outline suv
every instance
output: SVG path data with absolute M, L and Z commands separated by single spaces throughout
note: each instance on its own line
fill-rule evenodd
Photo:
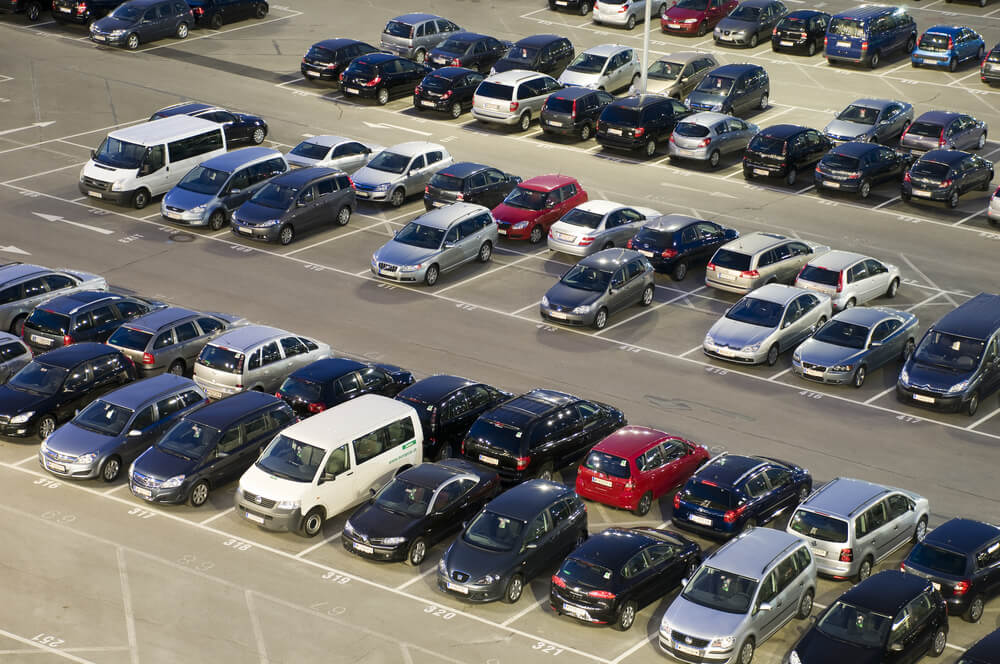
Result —
M 713 662 L 737 664 L 749 664 L 757 648 L 794 617 L 804 621 L 812 612 L 816 586 L 816 568 L 807 546 L 799 538 L 774 530 L 761 528 L 750 530 L 707 556 L 691 578 L 683 581 L 683 589 L 666 610 L 659 627 L 659 645 L 665 653 L 682 662 Z
M 340 73 L 357 57 L 378 52 L 378 49 L 368 43 L 352 39 L 340 38 L 323 40 L 312 45 L 302 59 L 300 66 L 300 71 L 306 81 L 339 83 Z
M 836 145 L 818 162 L 814 171 L 814 183 L 818 193 L 824 194 L 831 190 L 839 192 L 855 192 L 860 199 L 866 199 L 870 196 L 873 184 L 884 182 L 899 182 L 914 160 L 914 155 L 873 143 L 857 141 L 852 141 Z
M 969 622 L 976 623 L 982 618 L 986 600 L 1000 595 L 1000 527 L 971 519 L 954 518 L 931 531 L 912 550 L 900 566 L 901 571 L 930 579 L 946 599 L 949 614 L 960 615 Z
M 104 277 L 94 274 L 72 270 L 47 268 L 35 265 L 18 263 L 10 263 L 0 267 L 0 330 L 7 330 L 16 335 L 21 336 L 24 322 L 31 311 L 38 305 L 54 296 L 82 291 L 107 290 L 107 283 Z
M 973 190 L 988 191 L 994 176 L 994 167 L 993 163 L 975 154 L 952 149 L 937 149 L 926 153 L 913 163 L 904 175 L 901 185 L 900 196 L 905 202 L 914 197 L 931 201 L 945 201 L 949 207 L 953 209 L 958 207 L 961 195 Z
M 743 156 L 743 174 L 745 179 L 749 180 L 757 176 L 782 177 L 789 186 L 794 185 L 799 171 L 809 171 L 833 146 L 831 140 L 815 129 L 789 124 L 781 124 L 762 129 L 749 143 Z
M 541 34 L 527 37 L 515 42 L 505 57 L 497 61 L 491 71 L 491 75 L 516 69 L 537 71 L 557 78 L 574 57 L 575 49 L 567 38 L 549 34 Z
M 929 111 L 922 114 L 904 129 L 899 141 L 899 148 L 913 152 L 918 152 L 936 149 L 982 149 L 986 144 L 988 128 L 986 123 L 968 115 L 950 111 Z
M 548 75 L 536 72 L 518 69 L 492 75 L 479 84 L 473 97 L 472 114 L 476 120 L 510 126 L 516 125 L 522 131 L 527 131 L 533 118 L 539 115 L 548 96 L 563 87 L 557 80 Z
M 358 198 L 378 202 L 386 202 L 395 207 L 402 206 L 407 197 L 424 189 L 434 174 L 453 163 L 453 158 L 441 144 L 419 141 L 398 144 L 380 151 L 364 166 L 354 173 L 353 182 Z
M 438 44 L 429 52 L 426 63 L 435 68 L 446 67 L 461 67 L 471 69 L 484 74 L 489 72 L 498 59 L 504 56 L 513 44 L 508 41 L 501 41 L 491 36 L 469 32 L 454 33 Z
M 452 33 L 460 31 L 459 26 L 448 20 L 432 14 L 422 13 L 409 13 L 389 20 L 382 33 L 380 43 L 381 50 L 423 63 L 426 59 L 427 53 Z
M 610 433 L 626 424 L 625 415 L 615 407 L 552 390 L 535 389 L 482 414 L 471 427 L 461 446 L 462 456 L 496 469 L 505 484 L 516 484 L 533 476 L 549 481 L 558 469 L 576 463 L 587 450 Z
M 410 372 L 393 365 L 360 362 L 347 358 L 329 358 L 316 361 L 295 371 L 284 380 L 275 395 L 287 402 L 299 417 L 305 417 L 328 409 L 338 404 L 369 393 L 392 397 L 415 380 Z
M 0 332 L 0 385 L 6 382 L 22 368 L 31 361 L 32 355 L 29 348 L 20 338 L 6 332 Z
M 341 89 L 345 97 L 374 98 L 379 105 L 386 105 L 391 98 L 408 95 L 432 69 L 425 64 L 411 61 L 405 58 L 385 53 L 375 53 L 358 57 L 349 64 L 340 75 Z
M 657 271 L 669 273 L 674 281 L 683 281 L 691 265 L 708 261 L 720 246 L 739 237 L 739 232 L 734 229 L 725 228 L 715 223 L 678 214 L 668 214 L 645 222 L 634 237 L 629 240 L 627 247 L 636 250 L 647 258 Z
M 166 37 L 186 38 L 195 19 L 190 7 L 184 0 L 128 0 L 117 7 L 105 17 L 94 21 L 90 24 L 90 39 L 95 43 L 123 47 L 129 50 L 136 50 L 140 44 Z
M 795 239 L 768 232 L 755 232 L 740 237 L 720 247 L 713 255 L 706 269 L 705 285 L 734 293 L 745 294 L 764 284 L 776 282 L 791 284 L 805 264 L 816 257 L 830 251 L 830 247 L 807 241 Z
M 501 171 L 496 168 L 472 162 L 459 162 L 451 165 L 437 172 L 430 180 L 424 191 L 424 207 L 428 210 L 457 202 L 464 202 L 492 208 L 500 204 L 513 188 L 521 182 L 521 178 Z
M 804 501 L 812 488 L 812 479 L 809 471 L 793 464 L 768 457 L 735 455 L 724 453 L 700 468 L 674 496 L 673 526 L 714 537 L 727 537 L 769 522 L 783 511 Z
M 596 141 L 604 147 L 636 151 L 640 151 L 647 157 L 654 157 L 659 143 L 666 143 L 678 122 L 692 113 L 677 100 L 657 95 L 644 94 L 632 96 L 617 100 L 608 105 L 601 114 L 597 127 Z
M 873 69 L 877 67 L 883 56 L 897 50 L 909 55 L 916 45 L 918 31 L 914 19 L 901 7 L 873 5 L 863 5 L 835 15 L 830 19 L 825 40 L 825 55 L 830 65 L 845 62 L 866 65 Z
M 763 111 L 768 107 L 769 91 L 769 77 L 762 66 L 751 64 L 730 64 L 715 68 L 706 75 L 692 92 L 684 100 L 685 106 L 695 111 L 711 111 L 740 116 L 758 110 Z
M 636 86 L 641 77 L 641 62 L 638 54 L 633 48 L 616 44 L 602 44 L 580 53 L 558 78 L 559 82 L 565 86 L 577 86 L 613 92 Z
M 576 179 L 568 176 L 552 174 L 534 177 L 520 183 L 492 212 L 498 226 L 498 234 L 512 240 L 527 240 L 534 245 L 541 242 L 546 236 L 551 226 L 569 210 L 588 200 L 588 195 Z
M 201 26 L 206 26 L 217 31 L 223 24 L 249 18 L 263 19 L 268 14 L 269 6 L 267 0 L 191 0 L 190 4 L 196 25 Z
M 581 140 L 588 140 L 593 134 L 600 115 L 607 106 L 614 101 L 614 97 L 604 91 L 578 87 L 569 87 L 550 95 L 542 109 L 539 121 L 542 131 L 547 134 L 576 136 Z
M 84 341 L 105 342 L 122 323 L 165 305 L 138 298 L 100 291 L 80 291 L 75 293 L 58 296 L 35 308 L 24 322 L 22 336 L 34 353 L 40 353 L 62 346 Z
M 800 504 L 789 521 L 786 531 L 808 542 L 820 572 L 836 579 L 852 579 L 862 581 L 870 576 L 876 564 L 909 542 L 922 540 L 926 534 L 929 511 L 928 499 L 914 493 L 861 480 L 839 477 L 830 481 Z

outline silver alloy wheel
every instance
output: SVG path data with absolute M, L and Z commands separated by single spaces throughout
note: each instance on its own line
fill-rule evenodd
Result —
M 649 285 L 644 289 L 641 301 L 642 306 L 648 306 L 652 303 L 654 295 L 654 289 L 653 285 Z
M 897 278 L 890 283 L 890 286 L 886 294 L 887 298 L 894 298 L 898 292 L 899 284 L 899 279 Z
M 880 61 L 880 56 L 877 50 L 871 54 L 869 66 L 873 69 L 877 68 Z
M 652 157 L 655 155 L 657 146 L 655 139 L 650 139 L 645 146 L 645 153 L 647 157 Z
M 102 469 L 102 477 L 105 482 L 112 482 L 117 478 L 120 471 L 120 461 L 115 457 L 110 457 L 105 463 Z
M 529 129 L 531 122 L 531 117 L 530 112 L 525 112 L 520 116 L 519 121 L 519 126 L 521 131 L 525 131 Z
M 537 475 L 537 479 L 551 481 L 553 476 L 552 467 L 547 464 L 539 470 Z
M 765 93 L 761 98 L 759 106 L 760 110 L 765 110 L 768 106 L 768 94 Z
M 389 99 L 389 94 L 387 88 L 382 87 L 377 90 L 376 95 L 376 100 L 379 105 L 384 105 L 388 103 Z
M 588 123 L 584 123 L 580 130 L 580 140 L 588 140 L 591 135 L 591 128 Z
M 255 144 L 261 144 L 264 140 L 266 133 L 262 127 L 258 127 L 253 131 L 251 140 Z
M 768 353 L 766 359 L 768 366 L 772 366 L 776 363 L 778 355 L 778 346 L 776 344 L 769 347 Z
M 41 418 L 38 425 L 38 431 L 39 437 L 43 439 L 43 440 L 53 433 L 56 427 L 56 421 L 52 416 L 46 415 Z
M 686 261 L 681 261 L 675 265 L 674 269 L 671 275 L 674 281 L 684 281 L 688 269 Z
M 949 63 L 948 67 L 950 72 L 955 72 L 957 69 L 957 59 L 954 57 L 952 57 L 949 62 Z
M 347 225 L 349 223 L 351 215 L 351 210 L 349 206 L 344 206 L 339 210 L 336 221 L 338 225 L 343 226 Z
M 985 132 L 980 135 L 977 146 L 977 149 L 982 149 L 985 145 L 987 141 L 987 137 Z
M 859 189 L 859 194 L 862 199 L 866 199 L 870 196 L 871 184 L 867 179 L 861 182 Z
M 810 42 L 807 48 L 807 55 L 809 56 L 813 56 L 816 52 L 816 44 L 814 41 L 810 41 Z
M 408 561 L 412 566 L 419 566 L 423 561 L 426 555 L 427 548 L 426 543 L 422 538 L 419 538 L 414 541 L 409 552 Z
M 192 491 L 190 499 L 192 505 L 196 507 L 203 505 L 207 500 L 209 492 L 209 488 L 206 482 L 202 481 L 195 485 Z
M 915 340 L 911 338 L 907 340 L 903 350 L 903 361 L 907 360 L 912 354 L 915 348 Z
M 139 37 L 136 33 L 131 33 L 127 38 L 126 43 L 126 47 L 130 50 L 134 50 L 138 48 L 140 42 Z
M 405 193 L 402 188 L 398 188 L 393 191 L 390 197 L 390 204 L 394 207 L 398 207 L 402 206 L 405 200 Z
M 790 167 L 787 172 L 785 177 L 786 182 L 789 186 L 793 186 L 797 179 L 797 169 L 794 167 Z
M 628 17 L 627 21 L 625 26 L 627 30 L 633 30 L 636 24 L 636 19 L 634 14 Z
M 491 260 L 492 254 L 492 245 L 488 242 L 484 242 L 480 249 L 478 257 L 479 262 L 485 263 Z
M 870 577 L 872 569 L 872 564 L 870 559 L 866 558 L 866 559 L 862 561 L 857 574 L 858 581 L 863 581 Z
M 647 492 L 641 497 L 634 513 L 638 516 L 644 516 L 650 511 L 652 500 L 652 493 Z
M 855 298 L 851 298 L 845 303 L 844 307 L 845 311 L 847 309 L 853 308 L 856 304 L 856 302 Z
M 594 323 L 594 327 L 599 330 L 604 329 L 607 323 L 607 311 L 605 308 L 601 308 L 597 313 Z
M 979 403 L 979 397 L 978 392 L 973 392 L 969 399 L 966 409 L 968 415 L 973 416 L 977 412 Z
M 807 592 L 802 598 L 800 602 L 798 618 L 803 619 L 808 618 L 812 612 L 813 606 L 813 597 L 811 592 Z
M 414 55 L 414 61 L 419 64 L 423 64 L 426 59 L 426 52 L 422 49 L 418 49 Z
M 935 635 L 932 645 L 931 656 L 939 656 L 944 650 L 947 644 L 947 635 L 943 628 L 939 628 Z
M 220 230 L 225 223 L 226 219 L 225 214 L 220 210 L 216 210 L 209 218 L 209 228 L 214 231 Z
M 798 502 L 801 503 L 805 501 L 808 497 L 809 493 L 809 487 L 804 485 L 799 488 L 798 494 Z
M 175 375 L 180 376 L 184 376 L 185 365 L 183 361 L 179 360 L 175 360 L 170 366 L 168 370 L 169 373 Z
M 429 286 L 433 286 L 437 281 L 440 273 L 439 269 L 437 265 L 431 265 L 427 270 L 425 274 L 425 283 Z
M 25 11 L 26 17 L 28 21 L 33 22 L 37 21 L 39 19 L 41 11 L 41 7 L 39 3 L 35 2 L 30 2 Z
M 591 7 L 588 1 L 580 2 L 579 9 L 579 15 L 584 16 L 590 12 Z
M 623 608 L 619 617 L 618 626 L 622 631 L 626 631 L 633 625 L 635 618 L 635 605 L 631 602 L 627 602 Z
M 750 664 L 753 658 L 754 652 L 754 643 L 748 638 L 741 647 L 740 654 L 739 664 Z
M 189 33 L 189 29 L 186 23 L 183 22 L 178 25 L 176 32 L 176 37 L 179 39 L 185 39 Z
M 959 195 L 957 190 L 953 191 L 948 200 L 948 203 L 951 208 L 957 208 L 959 201 Z
M 977 596 L 971 602 L 966 615 L 966 620 L 972 623 L 976 623 L 980 621 L 984 612 L 984 602 L 982 596 Z
M 925 537 L 927 533 L 927 520 L 923 517 L 918 523 L 915 529 L 914 537 L 916 542 L 922 541 Z
M 542 239 L 543 232 L 540 226 L 535 226 L 532 230 L 529 236 L 529 242 L 533 244 L 539 243 Z
M 451 104 L 450 109 L 450 117 L 458 119 L 461 115 L 462 111 L 462 107 L 460 102 L 456 101 Z
M 719 165 L 721 157 L 719 150 L 714 150 L 709 156 L 708 162 L 711 168 L 715 168 Z
M 262 2 L 257 5 L 255 13 L 256 18 L 261 19 L 267 15 L 268 11 L 268 5 Z
M 755 32 L 751 37 L 749 43 L 749 47 L 751 48 L 755 48 L 758 44 L 758 37 Z
M 866 367 L 862 364 L 856 369 L 855 374 L 852 381 L 852 385 L 856 388 L 862 387 L 865 381 L 866 375 Z
M 508 584 L 507 593 L 507 598 L 510 603 L 514 603 L 518 601 L 523 591 L 523 583 L 519 576 L 515 576 Z
M 287 245 L 291 243 L 294 238 L 294 232 L 291 226 L 285 225 L 280 231 L 279 235 L 279 239 L 282 245 Z

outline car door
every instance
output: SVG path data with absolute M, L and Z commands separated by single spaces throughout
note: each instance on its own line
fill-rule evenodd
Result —
M 1000 331 L 994 335 L 987 345 L 982 366 L 981 390 L 981 395 L 988 395 L 1000 388 Z
M 139 410 L 133 419 L 118 451 L 125 465 L 129 463 L 153 444 L 163 432 L 168 421 L 158 417 L 157 413 L 152 404 Z
M 915 530 L 917 517 L 913 500 L 901 493 L 892 493 L 886 498 L 887 528 L 892 541 L 892 548 L 901 545 L 912 537 Z
M 315 187 L 310 185 L 302 189 L 297 196 L 294 207 L 287 213 L 289 222 L 296 228 L 307 229 L 313 224 L 313 220 L 317 213 L 316 203 L 317 197 Z
M 653 497 L 658 497 L 667 491 L 666 486 L 668 479 L 668 472 L 667 463 L 660 445 L 655 445 L 649 449 L 636 459 L 636 464 L 641 472 L 645 477 L 648 484 L 652 489 Z
M 555 552 L 559 559 L 571 553 L 575 547 L 577 533 L 574 522 L 571 517 L 573 510 L 570 501 L 565 498 L 560 498 L 548 507 L 549 514 L 553 524 L 553 536 L 555 540 Z
M 750 516 L 756 520 L 758 524 L 766 523 L 770 515 L 775 511 L 776 505 L 775 497 L 770 494 L 770 486 L 764 474 L 764 470 L 760 469 L 741 483 L 740 488 L 742 492 L 748 499 L 747 506 L 750 511 Z
M 95 341 L 102 342 L 106 341 L 122 321 L 118 312 L 111 303 L 98 306 L 91 311 L 91 322 L 92 328 L 91 339 Z
M 540 437 L 532 451 L 533 455 L 537 454 L 551 462 L 554 468 L 560 468 L 577 455 L 582 431 L 582 423 L 578 411 L 572 406 L 566 406 L 543 423 L 540 429 Z
M 774 514 L 796 505 L 798 500 L 798 495 L 794 485 L 793 475 L 789 469 L 778 466 L 772 466 L 767 468 L 764 472 L 765 477 L 767 478 L 770 490 L 775 495 L 774 510 Z
M 880 500 L 865 512 L 868 528 L 877 560 L 880 560 L 893 549 L 893 540 L 891 529 L 888 525 L 887 505 L 885 500 Z
M 810 295 L 801 295 L 794 300 L 786 307 L 785 316 L 782 326 L 781 345 L 786 348 L 796 345 L 812 332 L 812 317 L 807 314 L 815 307 Z
M 620 573 L 625 585 L 624 593 L 620 588 L 617 594 L 617 599 L 620 605 L 629 600 L 635 601 L 639 609 L 653 600 L 654 594 L 657 590 L 655 570 L 650 566 L 650 562 L 644 550 L 639 550 L 622 565 Z
M 321 469 L 315 480 L 317 503 L 323 505 L 329 517 L 343 512 L 355 502 L 356 491 L 355 486 L 355 467 L 350 444 L 343 444 L 332 449 L 321 462 Z
M 431 506 L 428 521 L 428 525 L 425 531 L 432 543 L 461 530 L 461 524 L 469 520 L 476 515 L 482 505 L 477 501 L 473 500 L 473 491 L 477 485 L 476 480 L 468 477 L 462 477 L 451 480 L 440 488 Z
M 976 553 L 974 567 L 975 565 L 974 579 L 978 580 L 986 596 L 990 598 L 1000 595 L 1000 540 L 995 540 L 989 543 Z
M 423 188 L 425 184 L 423 174 L 426 168 L 426 160 L 424 154 L 417 154 L 411 161 L 404 180 L 407 193 L 415 192 Z
M 237 421 L 224 428 L 215 448 L 209 451 L 201 461 L 201 466 L 197 473 L 196 478 L 190 480 L 192 483 L 198 479 L 207 479 L 211 486 L 216 487 L 227 483 L 236 477 L 239 473 L 237 469 L 241 458 L 240 452 L 244 442 L 241 424 Z
M 143 14 L 136 29 L 142 41 L 152 41 L 162 36 L 160 31 L 158 14 L 156 5 L 146 10 Z
M 797 612 L 802 594 L 805 592 L 806 579 L 802 569 L 796 563 L 796 552 L 787 553 L 774 570 L 778 587 L 778 592 L 773 602 L 774 607 L 773 611 L 779 616 L 775 629 L 789 621 Z
M 631 303 L 626 293 L 628 284 L 626 266 L 624 264 L 613 273 L 609 288 L 607 300 L 609 312 L 614 312 L 630 305 Z
M 371 151 L 367 147 L 356 141 L 350 141 L 336 146 L 333 151 L 331 157 L 335 162 L 335 167 L 350 173 L 364 166 L 367 162 Z
M 485 171 L 473 174 L 467 182 L 471 196 L 467 195 L 465 199 L 489 208 L 496 207 L 503 199 L 505 195 L 501 191 L 501 185 L 504 179 L 503 174 L 495 169 L 488 169 Z
M 261 348 L 260 367 L 255 380 L 265 392 L 273 392 L 279 387 L 282 380 L 289 372 L 285 365 L 284 359 L 281 354 L 277 341 L 271 341 Z
M 548 505 L 528 523 L 522 545 L 524 560 L 522 564 L 525 580 L 531 579 L 549 563 L 558 549 L 558 543 L 553 535 L 553 525 Z
M 777 570 L 773 569 L 760 583 L 756 599 L 751 610 L 751 621 L 757 633 L 763 637 L 772 633 L 781 625 L 781 607 L 776 606 L 779 596 L 779 590 Z M 769 606 L 769 611 L 760 607 L 765 604 Z
M 725 239 L 725 235 L 721 227 L 711 222 L 698 222 L 695 226 L 699 238 L 697 251 L 694 260 L 701 261 L 707 261 L 723 243 Z
M 442 271 L 450 270 L 464 261 L 464 250 L 461 243 L 461 239 L 459 223 L 455 223 L 447 232 L 444 238 L 442 248 L 437 260 Z
M 648 601 L 655 601 L 679 585 L 687 570 L 679 559 L 682 552 L 681 548 L 675 545 L 667 543 L 657 543 L 643 550 L 655 575 L 651 580 L 651 596 Z
M 31 353 L 19 342 L 13 341 L 9 343 L 0 344 L 0 384 L 7 382 L 14 374 L 31 361 Z

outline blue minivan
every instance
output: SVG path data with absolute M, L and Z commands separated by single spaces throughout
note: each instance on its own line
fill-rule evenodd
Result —
M 899 50 L 909 55 L 915 47 L 918 33 L 915 21 L 903 8 L 874 5 L 866 5 L 837 14 L 830 20 L 827 30 L 825 52 L 828 63 L 832 65 L 841 62 L 867 65 L 873 69 L 877 67 L 882 57 Z

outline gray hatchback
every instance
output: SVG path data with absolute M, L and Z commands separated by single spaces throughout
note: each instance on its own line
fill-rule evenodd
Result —
M 459 26 L 448 20 L 432 14 L 422 13 L 412 13 L 399 16 L 388 21 L 381 35 L 380 46 L 382 50 L 423 63 L 426 59 L 426 54 L 450 35 L 460 30 Z
M 25 343 L 19 338 L 14 335 L 4 332 L 0 332 L 0 384 L 4 383 L 32 360 L 32 354 Z

